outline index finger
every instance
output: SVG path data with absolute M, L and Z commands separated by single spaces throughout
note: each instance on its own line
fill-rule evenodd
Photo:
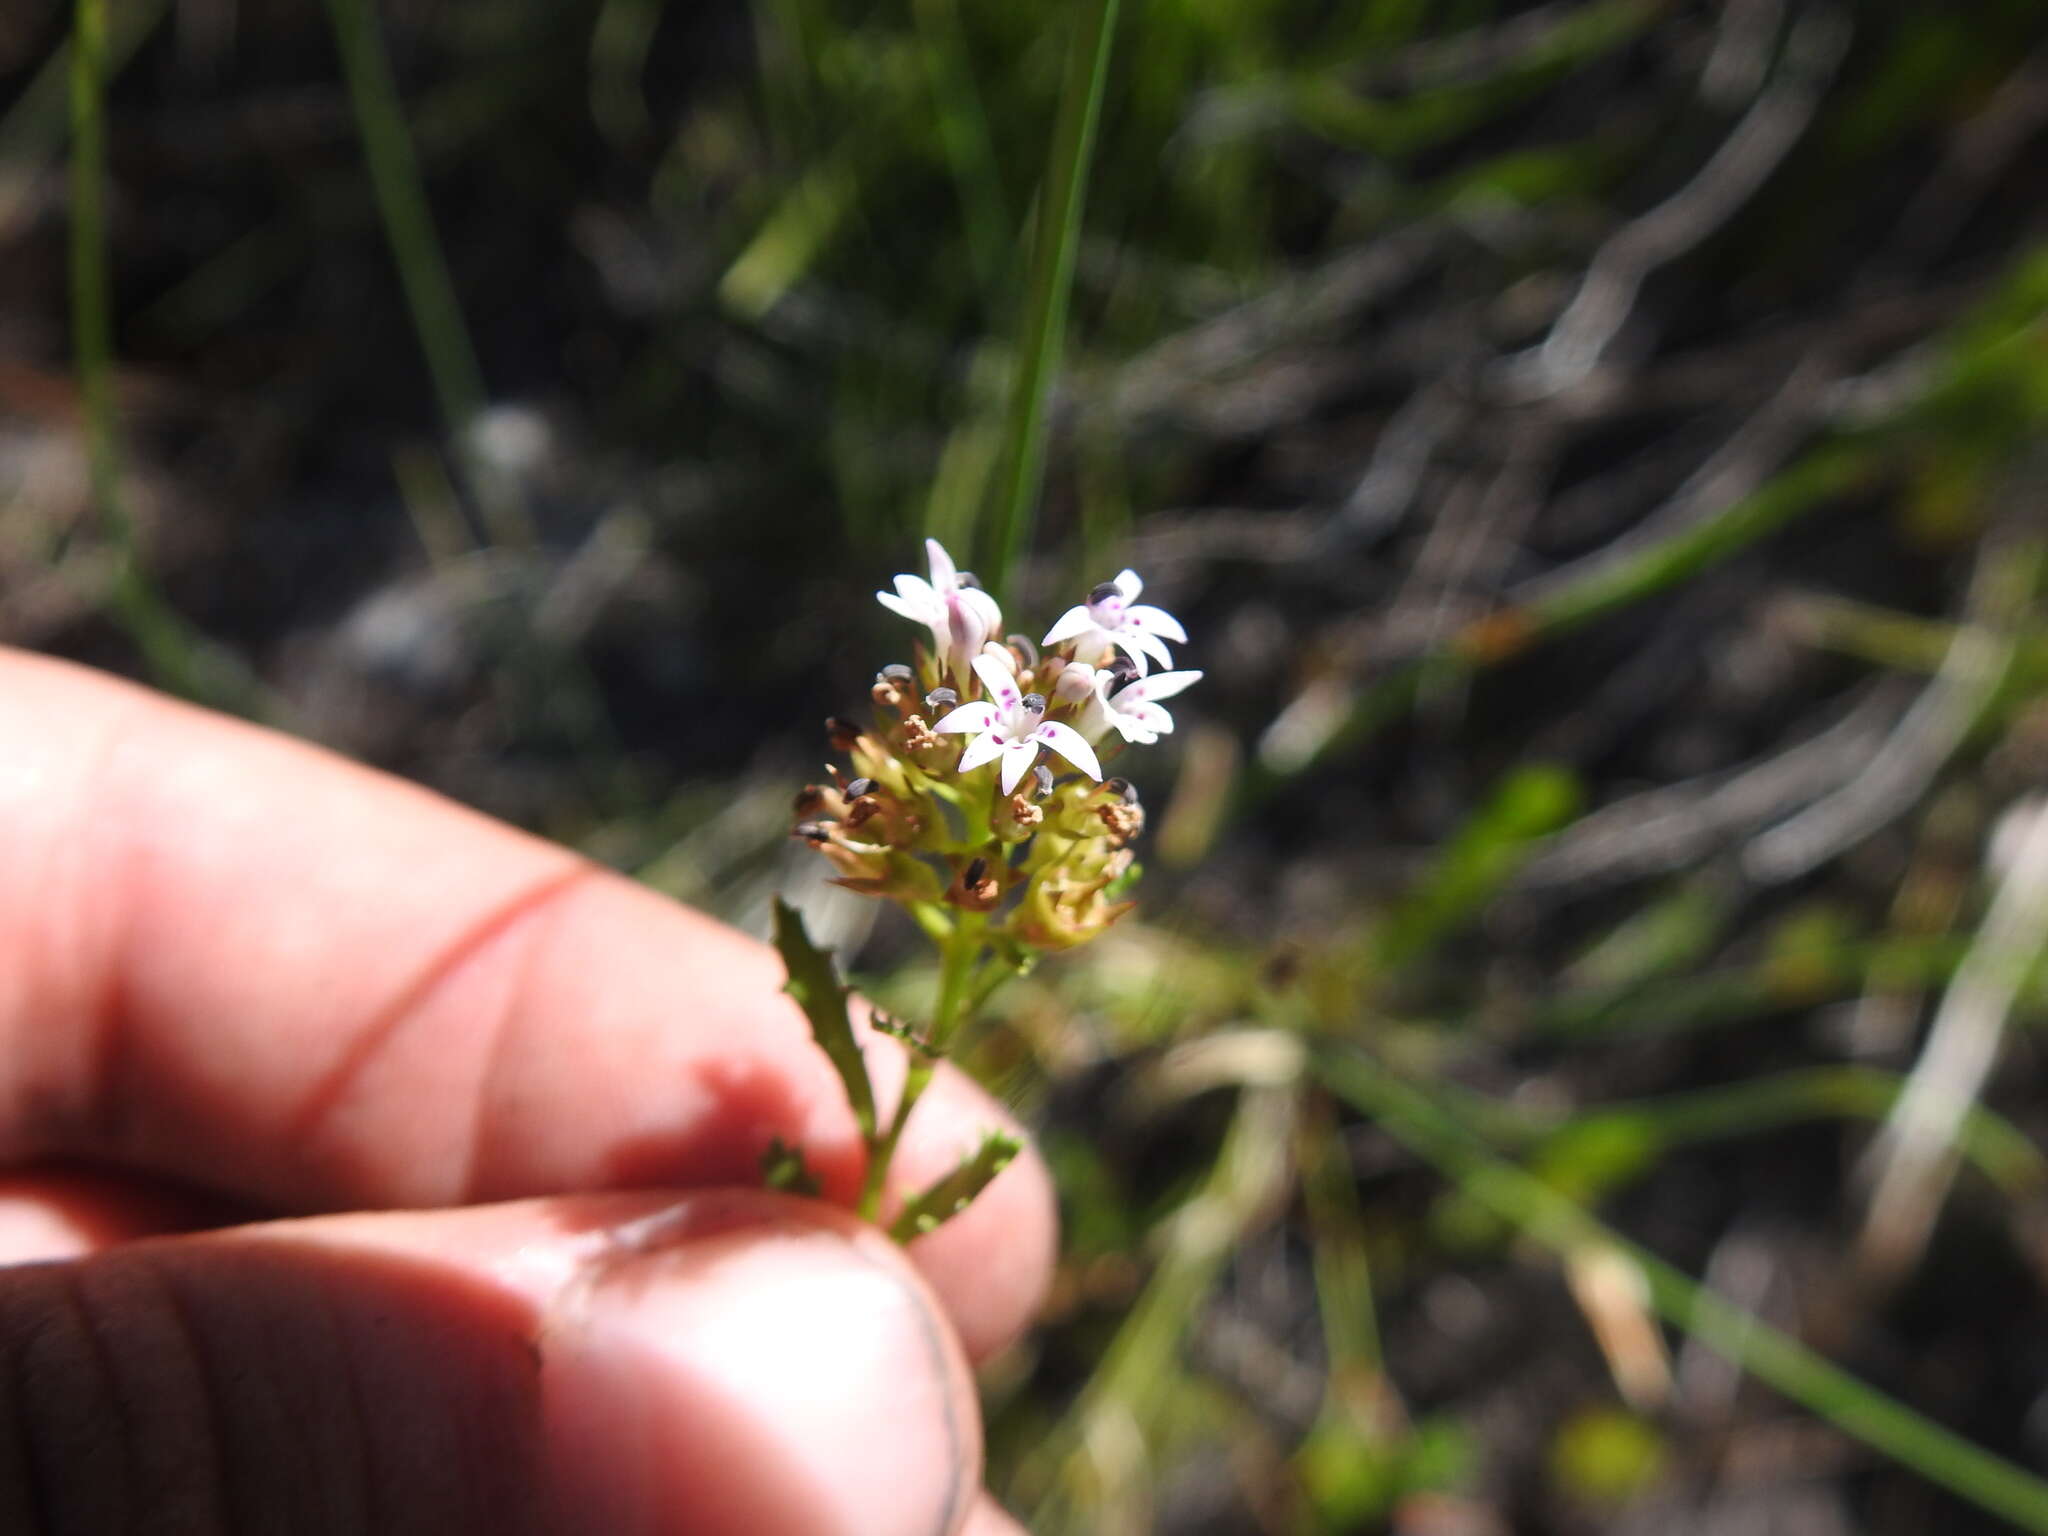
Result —
M 758 1183 L 759 1156 L 774 1137 L 801 1147 L 831 1194 L 845 1199 L 859 1180 L 861 1145 L 837 1081 L 781 987 L 780 965 L 763 946 L 624 879 L 414 787 L 293 741 L 49 659 L 0 652 L 0 1161 L 65 1156 L 120 1162 L 299 1210 L 442 1205 L 605 1187 Z M 1024 1157 L 918 1255 L 973 1345 L 985 1348 L 1020 1327 L 1045 1281 L 1054 1236 L 1049 1188 L 1041 1165 Z M 915 1114 L 898 1163 L 908 1185 L 936 1177 L 1001 1112 L 958 1074 L 948 1074 Z

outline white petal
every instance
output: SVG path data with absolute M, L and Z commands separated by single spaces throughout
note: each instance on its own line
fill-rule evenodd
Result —
M 1140 701 L 1126 710 L 1123 717 L 1134 721 L 1156 739 L 1157 734 L 1170 734 L 1174 728 L 1170 713 L 1161 705 Z
M 957 767 L 963 773 L 983 765 L 1005 751 L 1005 745 L 996 731 L 990 730 L 976 737 L 966 748 Z
M 939 592 L 922 578 L 909 574 L 899 574 L 893 579 L 896 590 L 905 600 L 920 606 L 924 611 L 935 612 L 943 610 L 943 603 Z
M 1000 634 L 1003 622 L 1000 607 L 986 591 L 978 588 L 961 588 L 957 594 L 957 601 L 969 609 L 979 621 L 986 636 L 996 636 Z
M 935 538 L 927 538 L 925 542 L 931 574 L 931 584 L 938 593 L 943 594 L 951 592 L 958 586 L 956 566 L 943 546 Z
M 1115 707 L 1127 709 L 1137 703 L 1174 697 L 1204 676 L 1201 670 L 1165 671 L 1147 676 L 1132 682 L 1118 692 L 1115 699 Z
M 1092 748 L 1082 736 L 1070 727 L 1057 722 L 1047 722 L 1038 727 L 1030 738 L 1050 748 L 1092 779 L 1099 780 L 1102 776 L 1099 762 Z
M 1004 794 L 1013 794 L 1018 784 L 1030 769 L 1038 756 L 1039 748 L 1035 740 L 1012 741 L 1002 748 L 1003 761 L 1000 773 L 1000 780 Z
M 1006 715 L 1021 703 L 1022 695 L 1013 672 L 984 652 L 973 657 L 973 669 L 989 693 L 997 708 Z
M 1134 744 L 1147 745 L 1155 743 L 1158 738 L 1157 733 L 1148 727 L 1134 715 L 1120 715 L 1114 718 L 1117 729 L 1126 741 Z
M 927 623 L 926 615 L 912 603 L 895 594 L 877 591 L 877 600 L 887 608 L 905 618 L 917 623 Z
M 1091 697 L 1084 706 L 1075 724 L 1082 737 L 1092 743 L 1100 740 L 1113 726 L 1122 730 L 1122 717 L 1113 714 L 1105 705 L 1100 697 Z
M 1083 604 L 1068 609 L 1045 635 L 1040 644 L 1049 647 L 1083 634 L 1096 626 L 1096 620 L 1087 605 Z
M 1171 668 L 1172 662 L 1170 652 L 1158 638 L 1143 630 L 1120 630 L 1116 636 L 1117 644 L 1138 663 L 1141 675 L 1149 671 L 1148 658 L 1156 660 L 1164 667 Z
M 994 706 L 985 702 L 972 702 L 957 707 L 930 728 L 937 734 L 990 731 L 996 724 L 1000 716 Z
M 1125 625 L 1146 632 L 1156 634 L 1181 643 L 1187 643 L 1187 636 L 1182 626 L 1171 614 L 1155 606 L 1140 604 L 1127 609 L 1124 618 Z
M 1135 598 L 1143 591 L 1143 581 L 1133 570 L 1126 568 L 1119 573 L 1112 581 L 1127 602 Z

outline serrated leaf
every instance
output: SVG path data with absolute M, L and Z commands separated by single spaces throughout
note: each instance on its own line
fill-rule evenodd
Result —
M 762 1155 L 761 1170 L 764 1186 L 771 1190 L 816 1198 L 822 1194 L 822 1186 L 806 1164 L 801 1147 L 786 1144 L 778 1137 L 772 1140 Z
M 840 983 L 829 952 L 814 946 L 798 913 L 778 897 L 774 900 L 774 942 L 784 961 L 788 977 L 784 988 L 799 1004 L 810 1023 L 814 1039 L 829 1058 L 839 1076 L 863 1139 L 871 1143 L 876 1131 L 875 1099 L 862 1052 L 847 1009 L 848 989 Z
M 1014 1137 L 1002 1132 L 989 1132 L 974 1153 L 960 1162 L 954 1169 L 909 1201 L 890 1228 L 890 1236 L 899 1243 L 907 1243 L 932 1231 L 960 1212 L 1017 1157 L 1022 1144 Z

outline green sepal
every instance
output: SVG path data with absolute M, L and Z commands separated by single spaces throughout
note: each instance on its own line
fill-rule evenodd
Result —
M 799 914 L 778 897 L 774 900 L 774 942 L 784 961 L 788 976 L 784 989 L 796 1000 L 810 1022 L 813 1036 L 838 1073 L 863 1140 L 873 1142 L 877 1121 L 873 1091 L 847 1006 L 848 989 L 839 982 L 830 953 L 817 948 L 809 938 Z
M 806 1164 L 801 1147 L 789 1145 L 776 1136 L 762 1154 L 760 1166 L 764 1187 L 770 1190 L 815 1198 L 822 1194 L 822 1186 Z
M 936 1060 L 945 1053 L 933 1045 L 927 1037 L 917 1032 L 911 1025 L 883 1014 L 878 1011 L 871 1011 L 870 1026 L 877 1031 L 900 1041 L 926 1058 Z
M 1021 1142 L 1004 1132 L 989 1132 L 974 1153 L 960 1162 L 954 1169 L 910 1200 L 889 1229 L 891 1238 L 900 1244 L 928 1234 L 965 1209 L 982 1190 L 1009 1166 L 1021 1150 Z

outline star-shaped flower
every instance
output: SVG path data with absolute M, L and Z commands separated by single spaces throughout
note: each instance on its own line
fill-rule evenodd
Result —
M 1121 688 L 1115 686 L 1125 667 L 1115 664 L 1096 673 L 1096 696 L 1082 728 L 1098 736 L 1113 727 L 1128 743 L 1151 744 L 1174 729 L 1172 716 L 1157 700 L 1175 696 L 1204 676 L 1201 670 L 1172 671 L 1131 678 L 1124 675 Z
M 937 654 L 952 673 L 963 678 L 968 664 L 990 637 L 1000 635 L 1003 617 L 994 599 L 974 583 L 972 576 L 958 571 L 949 554 L 935 538 L 925 540 L 931 574 L 930 581 L 905 573 L 894 577 L 895 593 L 877 592 L 877 599 L 891 611 L 931 629 Z
M 1147 670 L 1149 660 L 1156 659 L 1162 666 L 1171 667 L 1173 661 L 1161 638 L 1184 643 L 1187 637 L 1179 621 L 1161 608 L 1134 602 L 1144 585 L 1136 573 L 1126 568 L 1113 579 L 1092 589 L 1085 602 L 1068 610 L 1047 633 L 1041 643 L 1047 647 L 1071 640 L 1076 643 L 1076 657 L 1083 659 L 1097 658 L 1112 645 L 1132 658 L 1141 674 Z
M 963 773 L 1001 756 L 1000 778 L 1004 794 L 1012 794 L 1036 761 L 1041 748 L 1049 748 L 1089 777 L 1099 781 L 1102 772 L 1095 753 L 1081 734 L 1065 724 L 1044 721 L 1046 702 L 1041 694 L 1021 694 L 1015 675 L 991 655 L 975 655 L 971 665 L 990 695 L 990 701 L 978 701 L 959 706 L 932 726 L 936 733 L 975 733 L 960 758 L 959 769 Z

